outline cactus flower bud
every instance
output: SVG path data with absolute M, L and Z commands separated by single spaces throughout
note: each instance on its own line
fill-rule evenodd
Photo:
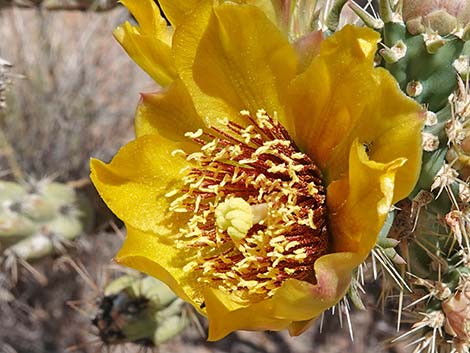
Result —
M 466 0 L 403 0 L 403 18 L 410 33 L 415 34 L 426 32 L 427 29 L 437 32 L 440 35 L 446 35 L 452 33 L 457 33 L 463 29 L 470 21 L 470 3 Z
M 462 341 L 470 341 L 470 290 L 465 291 L 461 291 L 443 302 L 442 309 L 446 316 L 445 327 L 446 332 Z

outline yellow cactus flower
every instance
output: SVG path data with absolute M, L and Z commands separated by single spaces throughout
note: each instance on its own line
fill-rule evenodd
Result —
M 392 76 L 386 71 L 373 65 L 379 35 L 372 30 L 348 26 L 323 41 L 319 54 L 302 70 L 298 55 L 284 33 L 256 6 L 234 2 L 214 5 L 212 0 L 160 0 L 160 4 L 174 26 L 169 63 L 159 57 L 145 56 L 148 72 L 166 72 L 169 84 L 159 92 L 143 94 L 136 115 L 136 139 L 122 148 L 109 164 L 96 160 L 91 161 L 91 177 L 102 198 L 127 227 L 127 238 L 116 258 L 117 262 L 157 277 L 209 319 L 209 340 L 218 340 L 234 330 L 280 330 L 288 328 L 292 335 L 300 334 L 310 322 L 341 299 L 350 285 L 351 273 L 368 255 L 392 205 L 410 194 L 420 172 L 422 115 L 420 106 L 402 94 Z M 156 15 L 146 10 L 154 2 L 150 0 L 135 2 L 125 0 L 143 28 L 134 47 L 127 47 L 131 56 L 141 64 L 143 50 L 153 50 L 161 45 L 141 33 L 154 28 Z

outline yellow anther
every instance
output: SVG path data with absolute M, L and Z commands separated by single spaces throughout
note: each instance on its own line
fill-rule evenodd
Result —
M 201 129 L 196 130 L 198 131 L 193 132 L 189 132 L 185 133 L 185 136 L 194 139 L 192 138 L 197 138 L 203 135 L 203 130 Z
M 319 191 L 316 187 L 314 183 L 309 183 L 307 187 L 308 187 L 308 191 L 310 195 L 315 196 Z
M 180 149 L 175 149 L 177 150 L 172 151 L 171 155 L 174 157 L 179 156 L 186 156 L 186 152 L 184 150 Z
M 253 215 L 251 205 L 241 198 L 230 198 L 219 204 L 215 210 L 216 226 L 222 231 L 226 231 L 232 240 L 236 243 L 243 239 L 247 235 L 249 230 L 253 225 Z

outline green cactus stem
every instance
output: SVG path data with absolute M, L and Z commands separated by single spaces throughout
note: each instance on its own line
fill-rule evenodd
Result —
M 421 89 L 410 95 L 420 103 L 427 105 L 429 110 L 436 112 L 445 107 L 448 101 L 448 97 L 457 88 L 457 81 L 455 71 L 451 64 L 463 53 L 464 41 L 457 37 L 452 35 L 448 36 L 439 48 L 432 47 L 431 54 L 424 38 L 422 34 L 413 35 L 409 33 L 403 24 L 390 22 L 385 24 L 383 30 L 383 42 L 386 47 L 390 48 L 394 47 L 397 43 L 403 43 L 406 47 L 406 54 L 399 60 L 393 63 L 387 62 L 384 63 L 385 68 L 396 78 L 402 90 L 406 92 L 410 93 L 410 86 L 413 82 L 415 87 L 420 84 Z
M 24 184 L 0 180 L 0 229 L 0 248 L 3 252 L 3 256 L 15 256 L 27 261 L 35 260 L 51 254 L 58 250 L 63 250 L 66 243 L 73 240 L 83 233 L 87 220 L 85 209 L 74 189 L 68 185 L 46 180 Z
M 141 277 L 134 275 L 125 275 L 113 281 L 106 287 L 104 296 L 100 300 L 98 312 L 92 320 L 92 324 L 98 329 L 98 334 L 103 343 L 111 345 L 130 343 L 148 347 L 157 346 L 180 334 L 189 323 L 184 302 L 175 295 L 166 285 L 152 277 Z

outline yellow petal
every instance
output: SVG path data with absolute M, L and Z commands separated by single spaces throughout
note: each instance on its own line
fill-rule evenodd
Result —
M 349 287 L 352 270 L 362 262 L 374 245 L 379 232 L 392 203 L 395 172 L 405 163 L 405 159 L 398 159 L 386 165 L 369 160 L 363 146 L 356 140 L 351 148 L 349 177 L 333 182 L 328 188 L 327 199 L 328 203 L 330 232 L 333 238 L 334 253 L 323 256 L 315 262 L 316 285 L 292 279 L 284 282 L 280 289 L 274 294 L 273 299 L 275 305 L 274 315 L 279 318 L 290 319 L 294 321 L 289 327 L 291 334 L 300 334 L 307 327 L 311 320 L 338 302 L 345 294 Z
M 147 35 L 162 35 L 168 32 L 167 24 L 165 20 L 161 15 L 158 7 L 153 0 L 141 0 L 137 1 L 133 0 L 121 0 L 120 2 L 130 11 L 139 24 L 142 34 Z
M 314 319 L 302 321 L 297 321 L 293 322 L 288 328 L 290 336 L 296 336 L 300 335 L 306 331 L 313 326 L 313 325 L 316 321 L 317 318 L 312 318 Z
M 306 282 L 292 279 L 285 281 L 281 287 L 275 294 L 272 299 L 275 303 L 275 315 L 280 318 L 291 319 L 293 322 L 298 321 L 307 321 L 316 317 L 329 308 L 335 305 L 345 294 L 350 284 L 352 270 L 361 262 L 357 254 L 349 253 L 334 253 L 323 256 L 316 261 L 314 265 L 317 283 L 313 284 Z
M 276 110 L 280 115 L 283 111 L 281 100 L 284 90 L 296 73 L 296 59 L 295 52 L 289 42 L 257 7 L 226 4 L 215 8 L 208 26 L 199 44 L 193 67 L 194 79 L 204 93 L 213 97 L 218 97 L 237 111 L 245 109 L 255 112 L 261 108 L 266 109 L 271 115 Z
M 298 72 L 301 73 L 307 69 L 310 65 L 313 58 L 319 54 L 320 50 L 320 46 L 324 38 L 324 33 L 320 30 L 311 32 L 306 35 L 299 38 L 294 42 L 294 46 L 298 55 L 299 59 L 299 63 Z
M 183 156 L 175 157 L 171 155 L 172 151 L 181 148 L 182 145 L 155 135 L 146 135 L 131 142 L 122 148 L 108 165 L 96 159 L 91 159 L 91 178 L 101 197 L 116 216 L 132 227 L 158 234 L 172 234 L 178 226 L 180 221 L 167 211 L 171 199 L 164 196 L 173 189 L 180 189 L 182 184 L 180 170 L 188 165 Z M 182 225 L 187 220 L 182 219 Z
M 131 26 L 127 21 L 124 25 L 117 27 L 113 33 L 115 37 L 133 60 L 159 84 L 165 86 L 172 82 L 175 78 L 176 74 L 170 46 L 158 38 L 158 36 L 145 34 L 141 32 L 139 28 Z
M 246 306 L 235 303 L 228 295 L 216 289 L 207 288 L 204 293 L 209 323 L 209 340 L 218 340 L 235 330 L 280 330 L 290 327 L 293 334 L 300 334 L 302 329 L 321 313 L 337 303 L 345 294 L 349 286 L 352 270 L 360 263 L 358 255 L 350 253 L 337 253 L 324 256 L 317 260 L 315 264 L 315 271 L 317 279 L 317 284 L 296 280 L 286 280 L 272 298 Z
M 364 109 L 356 125 L 335 149 L 327 163 L 325 169 L 331 178 L 335 179 L 342 174 L 348 158 L 350 142 L 357 138 L 366 146 L 370 160 L 386 164 L 398 158 L 407 158 L 406 165 L 397 171 L 393 199 L 393 204 L 409 195 L 419 177 L 422 155 L 421 133 L 424 121 L 421 107 L 403 94 L 398 88 L 395 79 L 386 71 L 382 69 L 376 69 L 376 82 L 375 93 L 369 95 L 368 104 Z M 373 119 L 369 117 L 378 117 Z
M 407 196 L 412 189 L 417 179 L 421 157 L 420 137 L 423 120 L 420 113 L 421 107 L 402 93 L 392 76 L 384 70 L 373 68 L 373 58 L 379 37 L 377 33 L 369 29 L 349 26 L 325 40 L 322 44 L 320 53 L 305 72 L 294 80 L 290 88 L 290 100 L 294 131 L 294 139 L 302 150 L 306 151 L 321 167 L 328 182 L 341 178 L 347 171 L 350 147 L 355 138 L 369 147 L 371 159 L 386 164 L 400 157 L 408 159 L 407 166 L 398 172 L 394 202 Z
M 195 57 L 199 42 L 205 31 L 212 13 L 213 5 L 211 0 L 207 1 L 202 1 L 201 4 L 188 13 L 183 23 L 179 24 L 174 33 L 172 49 L 175 60 L 175 66 L 179 75 L 183 81 L 193 99 L 196 109 L 200 116 L 205 117 L 209 116 L 221 118 L 234 115 L 237 116 L 238 112 L 228 107 L 223 101 L 203 94 L 195 82 L 193 75 L 193 66 Z
M 173 238 L 142 232 L 127 225 L 127 235 L 124 244 L 115 258 L 118 263 L 135 269 L 155 277 L 163 281 L 179 296 L 192 304 L 200 311 L 208 316 L 210 322 L 209 333 L 209 340 L 219 340 L 231 332 L 239 329 L 248 330 L 281 330 L 287 328 L 291 323 L 291 318 L 287 319 L 276 317 L 274 310 L 274 301 L 266 300 L 250 306 L 244 306 L 236 303 L 226 294 L 214 288 L 198 288 L 196 279 L 183 270 L 189 259 L 176 249 Z M 206 313 L 191 299 L 203 297 L 207 311 Z M 287 297 L 287 301 L 292 300 Z M 329 282 L 332 278 L 328 277 Z
M 118 263 L 135 269 L 157 278 L 167 284 L 178 296 L 199 308 L 191 299 L 197 296 L 201 296 L 200 292 L 195 294 L 196 282 L 191 282 L 188 273 L 184 272 L 183 267 L 187 264 L 187 259 L 178 252 L 175 247 L 173 238 L 155 234 L 142 232 L 127 225 L 127 234 L 125 242 L 115 258 Z
M 142 94 L 142 99 L 137 110 L 135 120 L 135 129 L 137 137 L 149 134 L 158 134 L 175 141 L 182 141 L 186 132 L 193 132 L 204 126 L 202 119 L 198 116 L 188 92 L 186 88 L 180 79 L 176 79 L 168 89 L 158 92 L 150 94 Z
M 158 0 L 159 4 L 161 5 L 164 12 L 169 19 L 173 26 L 180 26 L 186 19 L 187 15 L 199 7 L 203 6 L 203 3 L 215 5 L 216 1 L 210 0 L 186 0 L 182 1 L 168 0 Z M 220 3 L 232 1 L 239 4 L 248 4 L 253 5 L 261 9 L 272 22 L 276 24 L 276 12 L 271 0 L 221 0 Z
M 266 300 L 246 307 L 238 305 L 231 300 L 228 295 L 217 289 L 211 288 L 207 288 L 204 292 L 207 314 L 209 321 L 209 340 L 213 341 L 221 339 L 231 332 L 238 330 L 271 330 L 278 331 L 286 328 L 291 324 L 290 320 L 281 319 L 273 316 L 272 304 L 272 300 Z
M 252 5 L 258 8 L 268 17 L 271 22 L 276 24 L 278 21 L 278 17 L 276 12 L 276 8 L 273 4 L 272 0 L 234 0 L 236 1 L 230 0 L 239 4 L 243 4 Z
M 213 120 L 226 116 L 236 120 L 239 110 L 248 109 L 253 113 L 262 108 L 272 115 L 274 111 L 279 113 L 282 121 L 284 108 L 281 98 L 285 98 L 284 92 L 288 84 L 295 74 L 297 66 L 295 52 L 289 42 L 258 8 L 246 5 L 224 4 L 213 9 L 212 14 L 204 32 L 195 33 L 194 27 L 187 28 L 188 22 L 175 32 L 175 47 L 178 69 L 193 98 L 196 108 L 201 115 Z M 197 40 L 198 34 L 203 36 Z
M 212 0 L 158 0 L 158 2 L 162 8 L 165 14 L 173 26 L 177 27 L 183 23 L 186 16 L 194 10 L 203 5 L 203 3 L 212 4 Z
M 360 256 L 361 261 L 366 257 L 376 242 L 378 234 L 393 203 L 395 176 L 398 170 L 405 165 L 407 159 L 399 158 L 386 164 L 381 163 L 370 160 L 365 151 L 365 147 L 356 140 L 351 145 L 349 160 L 349 173 L 341 179 L 330 184 L 327 189 L 327 201 L 329 213 L 329 228 L 332 239 L 333 247 L 335 252 L 342 252 L 346 251 L 355 253 Z
M 357 121 L 372 92 L 372 88 L 376 88 L 373 65 L 373 57 L 380 34 L 366 28 L 359 28 L 348 26 L 341 31 L 334 34 L 322 42 L 320 54 L 315 58 L 306 72 L 295 79 L 290 89 L 290 99 L 295 127 L 295 140 L 300 148 L 304 150 L 323 168 L 328 160 L 332 151 L 344 138 Z M 373 46 L 373 50 L 364 52 L 361 48 Z M 370 43 L 370 46 L 359 45 L 361 42 Z M 323 143 L 314 143 L 319 141 Z
M 316 266 L 319 280 L 319 284 L 315 286 L 305 282 L 297 281 L 288 282 L 274 299 L 267 300 L 248 306 L 244 306 L 236 303 L 226 294 L 217 289 L 211 288 L 198 288 L 196 278 L 191 278 L 190 274 L 182 270 L 188 260 L 184 255 L 175 248 L 172 238 L 143 232 L 127 226 L 128 231 L 125 243 L 115 258 L 118 263 L 138 270 L 158 278 L 164 282 L 183 299 L 190 302 L 200 311 L 208 316 L 210 324 L 209 329 L 209 340 L 218 340 L 235 330 L 282 330 L 292 325 L 294 320 L 306 314 L 304 310 L 300 310 L 301 314 L 291 306 L 306 305 L 307 314 L 316 313 L 319 309 L 319 304 L 325 310 L 335 303 L 332 298 L 340 298 L 349 283 L 350 271 L 342 275 L 342 271 L 351 256 L 350 254 L 340 254 L 328 255 L 321 258 Z M 203 297 L 207 312 L 201 309 L 191 298 Z M 337 277 L 343 275 L 343 280 Z

